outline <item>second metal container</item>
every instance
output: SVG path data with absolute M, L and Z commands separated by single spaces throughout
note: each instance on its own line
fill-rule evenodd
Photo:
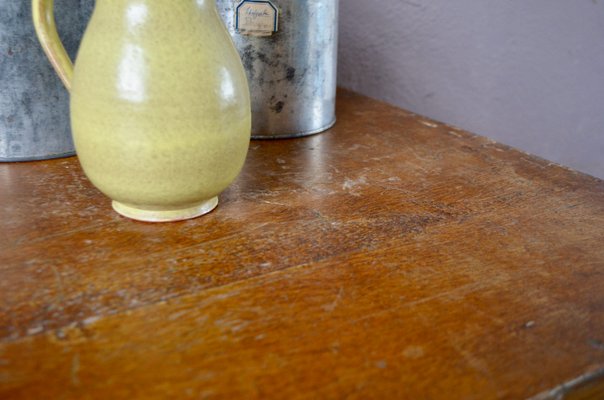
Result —
M 335 123 L 335 107 L 337 64 L 338 0 L 216 0 L 218 9 L 241 55 L 248 77 L 252 98 L 253 129 L 252 138 L 282 138 L 304 136 L 324 131 Z
M 32 22 L 30 1 L 22 0 L 0 0 L 0 161 L 27 161 L 61 157 L 75 154 L 71 136 L 68 107 L 69 103 L 68 94 L 57 77 L 37 41 Z M 93 0 L 57 0 L 57 18 L 60 26 L 64 27 L 62 34 L 68 52 L 73 56 L 76 52 L 87 20 L 92 10 Z

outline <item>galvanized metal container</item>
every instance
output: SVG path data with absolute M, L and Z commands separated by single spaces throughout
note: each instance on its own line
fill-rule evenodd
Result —
M 0 161 L 26 161 L 61 157 L 75 154 L 71 137 L 68 106 L 69 102 L 68 94 L 53 70 L 36 39 L 31 17 L 31 2 L 24 0 L 0 0 Z M 67 49 L 73 58 L 93 7 L 93 0 L 57 0 L 57 22 Z
M 338 23 L 338 0 L 216 0 L 218 9 L 241 55 L 248 77 L 252 98 L 253 129 L 252 138 L 284 138 L 310 135 L 324 131 L 335 123 L 335 111 Z

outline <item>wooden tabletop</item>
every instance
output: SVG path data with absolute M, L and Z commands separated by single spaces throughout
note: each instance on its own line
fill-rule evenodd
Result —
M 138 398 L 434 399 L 604 398 L 604 182 L 454 128 L 346 91 L 338 92 L 338 125 L 326 133 L 302 139 L 252 142 L 246 167 L 237 181 L 221 196 L 221 204 L 213 213 L 184 223 L 145 224 L 117 216 L 106 199 L 85 179 L 76 158 L 28 163 L 0 164 L 0 399 Z

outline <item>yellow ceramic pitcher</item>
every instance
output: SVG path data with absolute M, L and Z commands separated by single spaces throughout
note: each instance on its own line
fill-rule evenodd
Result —
M 248 150 L 251 128 L 251 118 L 249 92 L 242 63 L 215 8 L 215 0 L 97 0 L 95 10 L 83 39 L 74 68 L 58 37 L 53 16 L 53 0 L 33 0 L 33 17 L 38 36 L 46 53 L 71 95 L 71 122 L 76 150 L 83 169 L 93 184 L 113 200 L 113 207 L 119 213 L 130 218 L 147 221 L 171 221 L 192 218 L 211 211 L 217 204 L 217 197 L 235 178 L 241 170 Z

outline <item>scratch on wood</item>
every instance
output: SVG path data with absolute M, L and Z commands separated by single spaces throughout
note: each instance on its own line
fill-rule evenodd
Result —
M 345 190 L 351 189 L 359 185 L 367 184 L 365 176 L 362 176 L 355 180 L 354 180 L 347 178 L 346 178 L 344 183 L 342 187 Z
M 535 321 L 529 321 L 527 322 L 522 326 L 526 329 L 529 329 L 535 326 Z
M 412 152 L 416 159 L 417 159 L 423 162 L 427 163 L 431 161 L 428 157 L 425 157 L 420 155 L 412 148 L 408 149 Z M 427 170 L 421 167 L 416 165 L 419 169 L 423 169 L 422 170 L 427 172 Z
M 361 149 L 365 149 L 370 148 L 369 146 L 356 143 L 348 148 L 347 151 L 353 151 Z
M 101 317 L 99 316 L 93 316 L 87 318 L 82 321 L 83 325 L 86 326 L 91 325 L 95 323 L 101 319 Z
M 530 400 L 563 400 L 571 392 L 581 386 L 599 380 L 604 379 L 604 367 L 603 367 L 587 373 L 586 373 L 563 384 L 555 388 L 539 394 L 529 399 Z
M 260 202 L 266 204 L 279 206 L 283 207 L 287 207 L 289 208 L 290 206 L 286 204 L 272 201 L 265 200 L 261 200 Z
M 34 326 L 36 327 L 29 328 L 27 331 L 27 335 L 30 336 L 36 335 L 44 331 L 44 327 L 42 326 Z
M 478 372 L 488 379 L 492 382 L 492 374 L 487 363 L 480 358 L 476 356 L 468 350 L 464 349 L 462 345 L 456 341 L 452 341 L 452 345 L 457 352 L 465 361 L 469 367 Z
M 344 288 L 342 287 L 341 287 L 336 297 L 332 303 L 322 306 L 325 311 L 330 313 L 334 311 L 341 300 L 343 296 L 344 292 Z
M 352 319 L 348 321 L 351 324 L 357 324 L 363 321 L 392 312 L 399 309 L 408 308 L 427 303 L 436 300 L 450 298 L 454 296 L 461 296 L 481 289 L 488 285 L 484 283 L 468 283 L 468 284 L 460 286 L 454 289 L 442 292 L 429 296 L 397 304 L 393 304 L 391 308 L 384 309 L 373 313 L 368 314 L 356 319 Z
M 419 122 L 424 125 L 431 128 L 437 128 L 439 125 L 435 123 L 423 120 L 420 120 Z
M 360 176 L 360 177 L 354 180 L 346 177 L 345 181 L 342 186 L 342 189 L 348 191 L 351 195 L 356 196 L 360 196 L 360 195 L 356 190 L 357 187 L 362 186 L 367 184 L 367 180 L 365 176 Z
M 521 157 L 521 160 L 525 161 L 540 168 L 541 169 L 545 169 L 546 167 L 534 159 L 532 158 Z
M 64 237 L 77 233 L 88 230 L 93 229 L 98 229 L 106 227 L 117 224 L 115 221 L 110 221 L 97 224 L 85 225 L 79 228 L 71 229 L 61 232 L 52 234 L 44 235 L 40 237 L 33 239 L 29 239 L 26 237 L 19 239 L 15 242 L 15 245 L 22 245 L 26 243 L 29 245 L 39 243 L 53 239 Z
M 58 288 L 58 302 L 62 304 L 64 300 L 64 286 L 62 280 L 62 278 L 59 272 L 55 266 L 51 264 L 50 267 L 52 270 L 56 280 Z
M 402 354 L 403 354 L 404 357 L 411 359 L 416 359 L 420 358 L 424 356 L 425 352 L 422 346 L 411 345 L 411 346 L 406 347 Z
M 79 354 L 75 353 L 72 359 L 71 372 L 71 380 L 72 384 L 76 386 L 80 384 L 79 377 L 80 363 Z

